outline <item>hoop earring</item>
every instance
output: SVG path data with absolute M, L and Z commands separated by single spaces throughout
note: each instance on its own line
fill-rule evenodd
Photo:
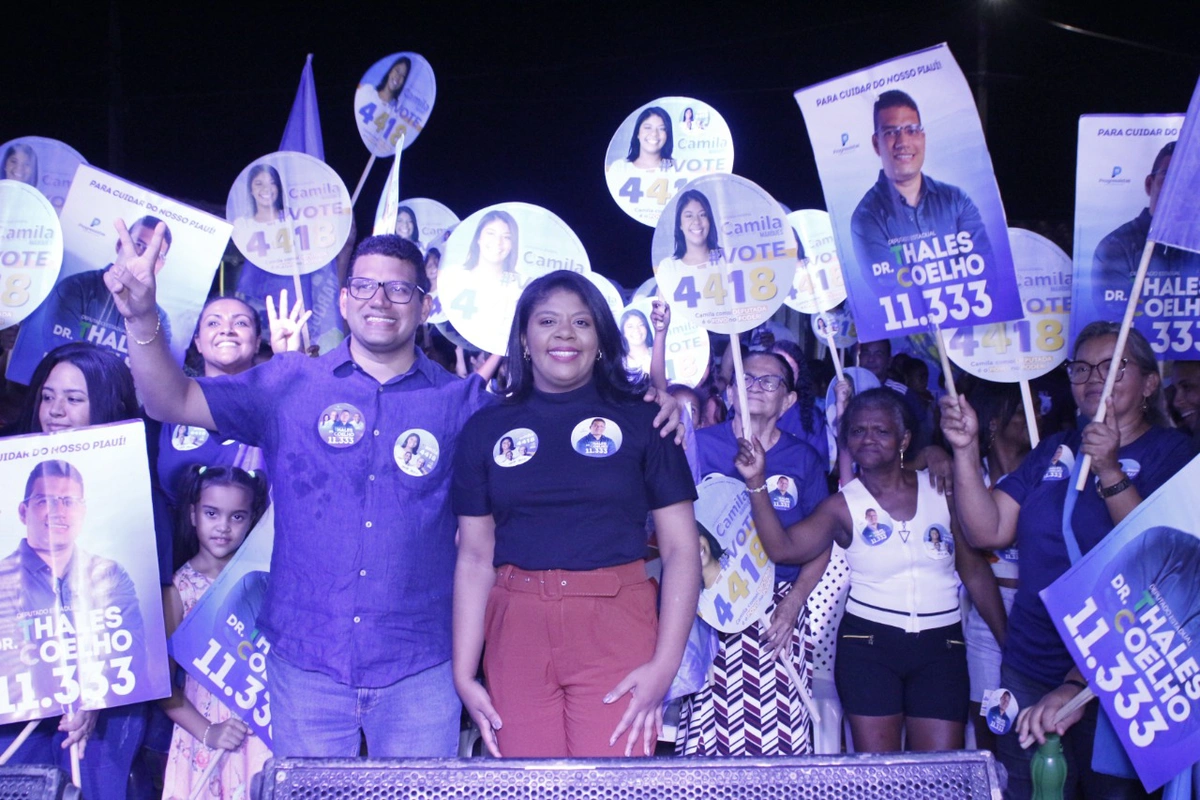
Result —
M 596 358 L 596 362 L 600 362 L 602 360 L 603 354 L 601 351 L 598 351 Z
M 901 447 L 900 452 L 900 469 L 903 470 L 904 468 L 904 457 L 905 449 Z

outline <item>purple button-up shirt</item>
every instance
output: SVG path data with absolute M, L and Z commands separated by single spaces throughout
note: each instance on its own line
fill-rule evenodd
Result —
M 259 625 L 281 657 L 301 668 L 324 673 L 345 684 L 358 687 L 381 687 L 449 660 L 456 523 L 448 493 L 456 440 L 467 418 L 490 400 L 479 377 L 461 381 L 430 361 L 419 351 L 412 369 L 382 385 L 351 360 L 348 341 L 318 359 L 287 353 L 239 375 L 199 380 L 217 427 L 225 435 L 262 448 L 272 480 L 277 525 L 269 586 Z M 351 411 L 354 436 L 334 431 L 325 414 L 337 419 L 343 407 Z M 419 438 L 419 445 L 405 457 L 405 444 Z

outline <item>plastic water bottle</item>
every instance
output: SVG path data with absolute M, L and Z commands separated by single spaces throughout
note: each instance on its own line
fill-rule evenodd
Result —
M 1059 735 L 1048 732 L 1045 738 L 1045 743 L 1039 747 L 1031 762 L 1031 774 L 1033 790 L 1032 800 L 1062 800 L 1067 771 L 1067 765 Z

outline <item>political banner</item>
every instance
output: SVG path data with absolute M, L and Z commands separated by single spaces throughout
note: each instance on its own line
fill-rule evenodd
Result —
M 775 566 L 763 550 L 751 513 L 749 494 L 741 480 L 711 474 L 697 486 L 698 498 L 694 505 L 700 535 L 703 584 L 698 603 L 698 615 L 708 624 L 720 631 L 728 633 L 739 632 L 759 621 L 773 599 Z
M 372 235 L 397 234 L 409 239 L 415 229 L 411 211 L 405 220 L 406 226 L 412 228 L 406 233 L 400 233 L 398 216 L 400 196 L 400 184 L 401 158 L 398 154 L 390 169 L 378 202 L 372 231 Z
M 1105 711 L 1144 785 L 1151 792 L 1197 761 L 1200 749 L 1200 702 L 1200 587 L 1195 577 L 1200 570 L 1200 509 L 1194 501 L 1195 487 L 1200 484 L 1200 459 L 1195 459 L 1132 511 L 1108 536 L 1040 594 L 1070 654 Z
M 951 361 L 972 375 L 992 381 L 1011 383 L 1040 377 L 1061 364 L 1068 356 L 1066 337 L 1071 307 L 1072 275 L 1072 260 L 1051 241 L 1035 233 L 1017 228 L 1009 228 L 1009 235 L 1024 317 L 1018 321 L 957 328 L 948 338 L 947 353 Z M 938 361 L 936 349 L 931 356 Z
M 531 204 L 510 202 L 484 208 L 471 215 L 455 228 L 446 245 L 439 272 L 439 294 L 444 310 L 457 332 L 478 349 L 490 353 L 505 353 L 516 304 L 523 288 L 529 281 L 555 270 L 563 269 L 581 273 L 590 271 L 589 261 L 581 241 L 565 222 L 548 210 Z
M 230 189 L 226 207 L 227 219 L 233 223 L 233 242 L 246 259 L 261 269 L 281 276 L 304 275 L 320 269 L 335 259 L 347 240 L 353 223 L 350 196 L 343 182 L 333 169 L 318 159 L 301 152 L 280 151 L 255 160 L 242 171 Z
M 364 74 L 355 93 L 354 108 L 358 129 L 364 143 L 372 154 L 379 157 L 388 157 L 394 154 L 403 134 L 403 148 L 407 149 L 417 138 L 426 125 L 436 98 L 436 83 L 433 70 L 425 58 L 413 52 L 399 52 L 385 57 L 374 63 Z
M 1197 80 L 1180 132 L 1179 146 L 1173 157 L 1176 166 L 1165 179 L 1160 197 L 1158 216 L 1152 223 L 1148 238 L 1154 241 L 1200 253 L 1200 205 L 1196 190 L 1200 180 L 1200 80 Z
M 672 314 L 671 322 L 666 334 L 666 377 L 668 384 L 682 384 L 695 389 L 706 377 L 710 355 L 710 340 L 706 331 L 694 320 L 683 314 Z M 618 321 L 627 354 L 625 365 L 627 371 L 649 374 L 650 354 L 657 334 L 650 321 L 654 301 L 652 297 L 635 298 L 620 314 Z
M 0 439 L 0 564 L 0 724 L 54 716 L 83 709 L 100 709 L 163 698 L 170 692 L 144 423 L 134 421 Z
M 687 97 L 663 97 L 650 102 L 631 113 L 615 132 L 605 155 L 605 178 L 611 195 L 621 209 L 631 217 L 649 226 L 655 226 L 669 201 L 690 181 L 701 175 L 713 173 L 732 173 L 734 152 L 730 130 L 722 116 L 707 103 Z
M 1184 117 L 1176 115 L 1084 115 L 1079 120 L 1074 249 L 1074 283 L 1072 297 L 1072 340 L 1085 325 L 1097 320 L 1119 322 L 1123 319 L 1158 201 Z M 1200 254 L 1163 245 L 1156 245 L 1147 270 L 1133 324 L 1147 339 L 1160 359 L 1200 359 Z
M 804 116 L 831 219 L 860 340 L 873 341 L 925 330 L 931 325 L 949 328 L 1007 321 L 1021 316 L 1004 212 L 973 97 L 961 70 L 944 43 L 797 91 L 794 96 Z
M 255 624 L 266 594 L 274 534 L 274 508 L 272 504 L 266 511 L 235 555 L 171 636 L 169 643 L 171 656 L 187 673 L 245 723 L 270 747 L 272 743 L 269 685 L 266 670 L 266 656 L 272 645 Z
M 123 220 L 138 255 L 150 244 L 157 224 L 164 223 L 166 232 L 156 269 L 159 326 L 156 335 L 168 340 L 173 357 L 181 364 L 196 328 L 197 319 L 229 240 L 231 225 L 218 218 L 88 165 L 79 166 L 61 213 L 63 260 L 59 278 L 43 304 L 22 324 L 6 377 L 26 385 L 37 365 L 47 352 L 64 343 L 88 341 L 128 361 L 129 344 L 123 320 L 102 277 L 114 262 L 136 257 L 122 251 L 114 220 Z
M 844 278 L 834 239 L 832 224 L 828 213 L 820 210 L 802 209 L 788 214 L 787 219 L 797 239 L 797 265 L 793 285 L 784 301 L 787 306 L 802 313 L 811 314 L 832 309 L 845 301 L 847 296 Z
M 62 231 L 56 211 L 47 198 L 34 187 L 15 180 L 0 180 L 0 324 L 0 330 L 20 323 L 45 300 L 58 278 L 63 256 Z
M 0 146 L 2 157 L 0 161 L 0 179 L 19 181 L 35 188 L 42 193 L 55 209 L 56 214 L 60 212 L 77 168 L 87 162 L 75 149 L 58 140 L 36 136 L 28 136 L 14 139 Z
M 763 188 L 736 175 L 706 175 L 691 182 L 669 202 L 656 227 L 651 246 L 652 263 L 658 264 L 654 274 L 663 297 L 671 303 L 673 315 L 688 317 L 714 333 L 735 334 L 750 330 L 771 317 L 780 307 L 792 287 L 796 264 L 797 243 L 782 208 Z

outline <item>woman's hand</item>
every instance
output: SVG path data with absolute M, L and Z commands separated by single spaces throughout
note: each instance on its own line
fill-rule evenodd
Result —
M 834 389 L 836 416 L 837 421 L 841 419 L 848 404 L 854 393 L 854 386 L 848 378 L 843 378 L 835 382 Z
M 744 480 L 748 489 L 757 489 L 765 484 L 765 451 L 757 437 L 754 437 L 752 442 L 738 438 L 739 449 L 735 461 L 735 467 Z
M 953 458 L 937 445 L 929 445 L 921 450 L 917 458 L 923 461 L 928 472 L 930 485 L 940 494 L 949 496 L 953 494 Z
M 657 334 L 664 334 L 669 328 L 671 317 L 670 305 L 662 300 L 656 299 L 652 301 L 651 322 L 653 328 Z
M 679 404 L 668 392 L 656 390 L 652 385 L 647 391 L 643 399 L 647 402 L 655 402 L 661 407 L 653 421 L 654 427 L 659 428 L 659 435 L 664 438 L 674 433 L 675 443 L 682 445 L 686 427 L 682 424 Z
M 977 443 L 979 428 L 978 419 L 973 409 L 964 396 L 958 395 L 957 402 L 947 395 L 940 400 L 941 416 L 941 428 L 946 440 L 956 451 L 967 448 Z
M 628 729 L 629 733 L 624 756 L 631 756 L 636 739 L 641 738 L 645 755 L 652 755 L 658 736 L 662 729 L 662 703 L 675 673 L 652 660 L 634 669 L 603 699 L 606 704 L 614 703 L 627 693 L 633 693 L 630 703 L 609 740 L 611 748 Z
M 242 744 L 249 731 L 248 726 L 238 718 L 232 717 L 224 722 L 213 724 L 204 738 L 209 748 L 231 751 L 237 750 Z
M 62 749 L 67 749 L 78 742 L 79 746 L 79 755 L 81 759 L 84 755 L 87 740 L 93 731 L 97 722 L 98 710 L 82 710 L 69 714 L 63 715 L 59 720 L 58 730 L 68 734 L 62 744 Z
M 793 590 L 788 593 L 775 608 L 771 618 L 771 623 L 766 633 L 766 642 L 771 660 L 778 660 L 787 657 L 787 653 L 792 641 L 792 635 L 801 611 L 805 605 L 805 600 L 800 599 L 801 593 Z
M 277 354 L 292 351 L 300 351 L 302 347 L 301 331 L 313 313 L 304 309 L 302 297 L 298 297 L 295 304 L 289 310 L 287 288 L 281 290 L 279 304 L 279 312 L 277 314 L 273 298 L 268 294 L 266 302 L 270 333 L 270 343 L 273 352 Z
M 103 273 L 104 282 L 112 295 L 117 309 L 126 320 L 157 320 L 156 287 L 155 271 L 165 238 L 166 226 L 161 222 L 155 227 L 149 246 L 139 255 L 124 221 L 118 218 L 115 222 L 119 242 L 117 255 L 112 266 Z M 149 337 L 150 331 L 139 331 Z
M 1111 477 L 1114 472 L 1120 472 L 1121 468 L 1118 458 L 1118 453 L 1120 446 L 1120 434 L 1112 397 L 1106 399 L 1106 410 L 1104 422 L 1091 422 L 1083 429 L 1082 436 L 1081 453 L 1091 457 L 1091 472 L 1100 477 L 1103 485 L 1105 477 Z M 1118 482 L 1110 479 L 1106 485 Z
M 1082 691 L 1078 687 L 1068 684 L 1064 684 L 1045 695 L 1032 707 L 1021 710 L 1016 723 L 1016 730 L 1021 748 L 1027 748 L 1034 743 L 1043 744 L 1047 733 L 1053 732 L 1061 736 L 1082 718 L 1086 704 L 1082 705 L 1055 726 L 1054 720 L 1061 708 Z
M 502 721 L 492 703 L 489 693 L 477 680 L 471 679 L 460 684 L 456 683 L 456 687 L 464 707 L 481 732 L 482 740 L 490 755 L 497 758 L 501 757 L 495 732 L 502 728 Z

